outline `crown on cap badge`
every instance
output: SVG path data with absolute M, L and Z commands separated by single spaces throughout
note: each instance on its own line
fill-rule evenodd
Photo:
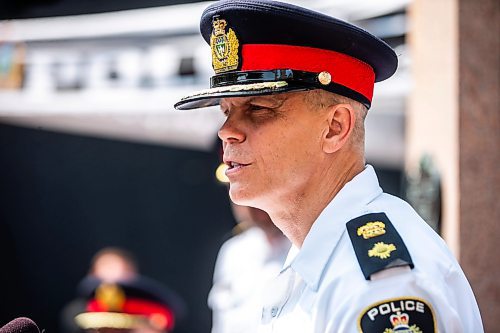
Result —
M 230 28 L 226 31 L 227 25 L 227 21 L 217 16 L 215 16 L 212 21 L 213 31 L 210 40 L 210 44 L 212 52 L 212 65 L 216 74 L 232 70 L 237 69 L 239 64 L 239 58 L 238 54 L 239 50 L 239 41 L 234 31 Z

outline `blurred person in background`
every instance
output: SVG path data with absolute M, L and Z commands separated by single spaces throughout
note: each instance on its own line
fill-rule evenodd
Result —
M 172 290 L 157 281 L 140 274 L 138 264 L 133 254 L 126 250 L 114 247 L 106 247 L 96 253 L 92 259 L 88 273 L 79 283 L 77 289 L 77 297 L 65 307 L 61 313 L 61 329 L 63 333 L 82 332 L 83 329 L 96 329 L 87 325 L 102 325 L 98 328 L 116 329 L 117 328 L 102 326 L 112 318 L 118 317 L 125 320 L 116 325 L 127 326 L 128 318 L 134 318 L 132 326 L 120 328 L 127 330 L 134 330 L 142 332 L 172 332 L 175 324 L 186 317 L 186 306 L 184 300 Z M 78 318 L 85 318 L 82 323 L 75 320 L 81 313 L 86 314 Z M 150 319 L 157 324 L 148 325 Z M 92 316 L 93 311 L 98 313 Z M 116 315 L 120 312 L 124 315 Z
M 134 256 L 126 250 L 114 247 L 106 247 L 96 253 L 92 259 L 88 276 L 97 278 L 103 281 L 111 282 L 118 281 L 130 280 L 134 278 L 139 274 L 139 270 L 137 262 Z
M 85 310 L 87 301 L 83 295 L 88 291 L 89 285 L 92 286 L 99 281 L 113 282 L 130 280 L 138 276 L 139 270 L 136 259 L 131 253 L 124 249 L 116 247 L 106 247 L 98 251 L 92 258 L 89 270 L 87 274 L 79 283 L 76 291 L 77 297 L 69 303 L 62 309 L 60 319 L 61 332 L 66 333 L 81 332 L 81 330 L 74 320 L 75 315 Z
M 213 285 L 209 294 L 208 303 L 213 313 L 212 333 L 253 333 L 257 331 L 261 316 L 262 294 L 265 286 L 280 272 L 291 244 L 283 234 L 272 222 L 268 214 L 259 209 L 251 207 L 238 205 L 231 202 L 231 207 L 237 224 L 233 230 L 234 235 L 222 245 L 217 258 L 214 272 Z M 225 185 L 229 183 L 224 174 L 224 170 L 228 167 L 222 163 L 216 171 L 216 178 Z

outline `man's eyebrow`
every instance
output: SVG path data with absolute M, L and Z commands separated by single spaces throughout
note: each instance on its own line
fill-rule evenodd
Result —
M 245 97 L 244 100 L 234 103 L 236 107 L 241 107 L 246 105 L 257 104 L 270 108 L 278 108 L 282 106 L 287 99 L 286 97 L 282 96 L 274 96 L 267 95 L 263 96 L 253 96 Z M 224 113 L 228 112 L 232 108 L 231 103 L 224 103 L 224 99 L 221 99 L 219 104 L 220 110 Z
M 269 105 L 273 107 L 281 107 L 287 99 L 283 97 L 273 96 L 254 96 L 247 101 L 248 104 L 253 103 Z

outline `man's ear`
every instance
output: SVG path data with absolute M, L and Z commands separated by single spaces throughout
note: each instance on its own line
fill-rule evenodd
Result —
M 323 134 L 323 150 L 327 153 L 334 153 L 344 146 L 353 130 L 356 118 L 355 110 L 353 108 L 350 104 L 338 104 L 330 106 L 327 110 L 328 114 L 327 119 L 327 126 Z

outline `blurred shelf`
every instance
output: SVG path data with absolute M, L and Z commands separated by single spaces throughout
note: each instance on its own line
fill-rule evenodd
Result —
M 174 87 L 167 87 L 151 89 L 131 88 L 107 88 L 77 91 L 48 92 L 34 91 L 0 91 L 0 117 L 11 116 L 62 115 L 110 114 L 133 114 L 174 112 L 173 105 L 183 96 L 204 87 L 186 86 L 182 88 Z
M 223 121 L 223 114 L 216 108 L 212 108 L 184 111 L 175 111 L 173 105 L 184 94 L 193 91 L 189 88 L 179 89 L 174 88 L 151 91 L 123 90 L 102 90 L 98 92 L 70 92 L 41 96 L 26 93 L 14 92 L 0 92 L 0 122 L 8 124 L 86 135 L 132 141 L 173 146 L 199 150 L 212 150 L 218 129 Z

